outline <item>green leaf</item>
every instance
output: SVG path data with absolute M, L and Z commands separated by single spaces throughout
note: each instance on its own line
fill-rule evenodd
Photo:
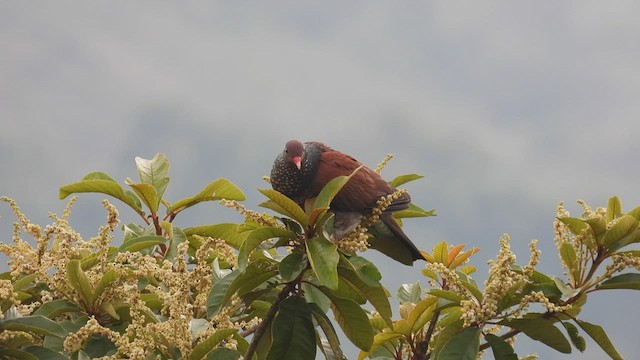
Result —
M 630 243 L 639 238 L 640 233 L 636 231 L 640 222 L 630 215 L 625 215 L 617 219 L 616 223 L 605 233 L 603 242 L 605 247 L 610 250 L 614 250 L 622 247 L 617 243 L 619 242 L 625 245 Z
M 162 199 L 167 186 L 169 182 L 169 178 L 167 177 L 170 167 L 169 161 L 163 153 L 158 153 L 150 160 L 145 159 L 138 157 L 135 158 L 136 167 L 140 180 L 143 184 L 147 184 L 151 185 L 155 188 L 158 199 Z
M 125 179 L 125 183 L 131 187 L 134 192 L 149 209 L 153 214 L 157 213 L 161 199 L 158 195 L 157 190 L 151 184 L 141 183 L 134 183 L 130 178 Z
M 637 207 L 627 213 L 627 215 L 633 216 L 635 218 L 640 221 L 640 207 Z
M 167 213 L 174 212 L 178 212 L 204 201 L 213 201 L 222 199 L 235 200 L 241 201 L 246 199 L 245 194 L 234 184 L 228 180 L 223 178 L 221 178 L 211 182 L 206 186 L 197 194 L 192 197 L 182 199 L 170 205 L 167 209 Z
M 303 298 L 292 296 L 281 302 L 278 313 L 273 322 L 272 329 L 273 342 L 266 359 L 269 360 L 314 360 L 316 355 L 316 342 L 315 331 L 311 316 L 311 311 L 308 305 Z
M 121 252 L 127 252 L 125 251 L 134 252 L 139 251 L 143 249 L 165 243 L 166 241 L 165 237 L 154 235 L 149 235 L 147 236 L 141 236 L 125 242 L 119 247 L 118 251 Z
M 611 289 L 623 289 L 640 290 L 640 273 L 626 273 L 619 275 L 615 276 L 607 280 L 596 286 L 596 288 L 600 290 Z
M 381 332 L 376 334 L 375 334 L 373 342 L 371 347 L 369 351 L 361 351 L 358 357 L 358 360 L 363 360 L 368 357 L 372 358 L 373 353 L 381 347 L 390 342 L 403 336 L 402 334 L 394 332 Z M 372 359 L 379 360 L 379 356 Z M 382 358 L 385 360 L 387 358 Z M 393 359 L 392 357 L 388 359 Z
M 17 318 L 0 321 L 0 329 L 5 330 L 3 331 L 9 330 L 30 332 L 38 334 L 53 336 L 60 338 L 64 338 L 67 334 L 67 331 L 60 325 L 56 322 L 46 317 L 39 315 L 32 315 L 30 316 L 25 316 Z
M 48 348 L 40 346 L 29 346 L 23 349 L 23 350 L 28 353 L 34 356 L 40 360 L 69 360 L 68 357 L 58 352 Z M 23 357 L 19 359 L 24 359 Z
M 397 187 L 404 184 L 409 182 L 412 181 L 423 178 L 424 176 L 416 174 L 406 174 L 395 177 L 393 180 L 389 181 L 389 185 L 393 187 Z
M 93 292 L 93 295 L 91 299 L 91 303 L 94 304 L 106 289 L 119 278 L 118 274 L 115 270 L 111 269 L 104 273 L 104 274 L 100 280 L 97 284 Z
M 393 325 L 391 320 L 392 314 L 391 306 L 388 299 L 387 293 L 382 285 L 372 286 L 362 279 L 355 270 L 343 267 L 338 267 L 338 273 L 340 278 L 362 297 L 370 302 L 390 328 Z
M 603 328 L 600 326 L 576 319 L 575 321 L 612 359 L 617 360 L 622 360 L 623 358 L 618 352 L 612 342 L 611 342 Z
M 511 345 L 510 345 L 505 341 L 501 338 L 495 335 L 491 334 L 485 334 L 484 337 L 487 342 L 491 347 L 495 360 L 518 360 L 518 357 L 515 353 Z
M 25 351 L 20 350 L 13 348 L 11 348 L 0 345 L 0 355 L 6 356 L 6 357 L 11 359 L 28 360 L 38 360 L 38 357 L 35 356 Z
M 405 218 L 427 217 L 432 216 L 436 216 L 435 209 L 425 210 L 418 206 L 412 203 L 410 203 L 408 208 L 404 210 L 397 211 L 393 213 L 394 218 L 398 219 Z
M 366 314 L 362 308 L 352 300 L 340 298 L 334 295 L 332 291 L 325 287 L 320 287 L 323 293 L 330 299 L 332 303 L 331 307 L 333 311 L 336 320 L 349 340 L 361 350 L 368 351 L 373 343 L 373 329 Z
M 476 360 L 479 350 L 479 342 L 481 331 L 479 328 L 472 327 L 465 329 L 448 340 L 440 352 L 437 358 L 439 360 Z
M 619 217 L 622 213 L 622 207 L 620 199 L 616 196 L 609 198 L 607 206 L 607 210 L 605 218 L 607 222 L 607 223 Z
M 224 328 L 218 330 L 205 340 L 194 347 L 189 357 L 190 360 L 199 360 L 203 358 L 215 348 L 220 342 L 236 333 L 238 329 L 230 328 Z
M 338 278 L 337 267 L 340 257 L 337 250 L 337 246 L 323 237 L 317 237 L 306 241 L 307 249 L 307 253 L 311 266 L 319 281 L 330 289 L 335 290 L 338 288 Z
M 448 245 L 446 241 L 442 241 L 434 246 L 433 251 L 433 257 L 435 261 L 435 262 L 442 263 L 446 265 L 448 265 Z
M 188 241 L 187 237 L 183 230 L 177 227 L 171 226 L 172 235 L 169 241 L 169 245 L 166 252 L 165 256 L 165 260 L 173 262 L 176 258 L 178 254 L 178 245 L 182 244 L 183 242 Z
M 68 262 L 66 269 L 67 271 L 67 278 L 70 284 L 76 291 L 82 300 L 82 301 L 87 308 L 94 306 L 92 301 L 93 297 L 93 292 L 92 287 L 85 273 L 81 268 L 81 261 L 77 259 L 73 259 Z
M 59 192 L 59 198 L 63 199 L 71 194 L 78 193 L 100 193 L 108 195 L 120 200 L 129 206 L 140 215 L 145 216 L 139 203 L 136 201 L 135 196 L 128 195 L 119 184 L 105 174 L 108 179 L 100 179 L 99 176 L 93 176 L 97 173 L 91 173 L 82 180 L 78 182 L 60 187 Z
M 562 353 L 571 353 L 571 345 L 569 342 L 559 329 L 553 325 L 553 323 L 545 319 L 539 318 L 524 318 L 522 319 L 509 319 L 501 321 L 499 324 L 521 331 L 532 339 L 539 341 L 552 348 Z
M 445 327 L 438 334 L 436 338 L 436 343 L 433 352 L 434 354 L 433 359 L 440 359 L 439 355 L 441 351 L 451 338 L 453 338 L 456 334 L 460 333 L 464 322 L 458 318 L 458 319 L 452 321 L 447 324 L 442 323 L 445 319 L 442 320 L 440 325 Z
M 459 304 L 461 300 L 465 299 L 464 298 L 463 296 L 455 292 L 448 290 L 436 289 L 432 289 L 427 291 L 428 294 L 431 295 L 444 299 L 452 301 Z
M 260 204 L 259 206 L 266 207 L 278 212 L 288 217 L 306 227 L 308 224 L 308 219 L 303 209 L 295 202 L 279 192 L 272 189 L 260 189 L 259 191 L 273 202 L 277 207 L 270 206 L 265 203 Z
M 241 270 L 234 270 L 223 278 L 218 280 L 213 286 L 208 296 L 207 303 L 207 314 L 209 318 L 216 315 L 222 308 L 233 294 L 236 290 L 230 291 L 231 285 L 236 278 L 241 274 Z
M 206 360 L 239 360 L 243 355 L 238 351 L 226 348 L 217 348 L 208 353 Z
M 80 310 L 77 305 L 65 299 L 58 299 L 44 303 L 35 311 L 34 311 L 33 315 L 40 315 L 52 319 L 56 317 L 61 314 L 71 312 L 79 312 Z
M 330 207 L 331 203 L 335 197 L 339 192 L 347 183 L 355 173 L 357 173 L 365 165 L 361 165 L 361 166 L 357 168 L 348 176 L 339 176 L 334 178 L 325 185 L 316 198 L 314 205 L 314 208 L 325 208 Z
M 226 243 L 235 248 L 235 249 L 239 249 L 246 237 L 246 233 L 241 233 L 239 230 L 239 225 L 231 223 L 220 223 L 222 224 L 204 225 L 183 229 L 184 233 L 189 237 L 190 247 L 195 239 L 190 238 L 196 235 L 204 237 L 208 237 L 224 239 Z
M 246 268 L 251 254 L 261 243 L 267 240 L 275 238 L 280 238 L 291 239 L 297 236 L 295 233 L 287 229 L 271 227 L 264 227 L 251 231 L 242 244 L 239 251 L 238 260 L 239 268 L 242 269 Z
M 290 282 L 294 280 L 307 268 L 308 264 L 306 257 L 302 253 L 298 252 L 293 252 L 288 255 L 280 262 L 279 267 L 279 271 L 283 281 Z
M 577 327 L 571 323 L 567 322 L 560 322 L 565 328 L 570 339 L 573 344 L 580 352 L 584 352 L 586 348 L 586 343 L 584 337 L 580 336 Z
M 572 244 L 568 242 L 563 242 L 560 246 L 559 252 L 562 260 L 569 270 L 571 275 L 572 279 L 576 282 L 580 280 L 580 273 L 579 262 L 577 258 L 575 250 Z
M 402 304 L 409 302 L 413 303 L 417 303 L 421 300 L 421 296 L 422 290 L 419 282 L 411 284 L 404 284 L 398 289 L 397 294 L 398 301 Z
M 418 302 L 410 313 L 407 319 L 408 324 L 411 326 L 411 332 L 415 333 L 424 327 L 426 323 L 430 321 L 432 316 L 434 312 L 435 306 L 438 301 L 437 297 L 426 297 L 426 298 Z
M 563 218 L 559 218 L 557 219 L 567 225 L 571 232 L 576 235 L 580 234 L 583 230 L 589 226 L 586 222 L 581 219 L 569 217 L 565 217 Z
M 308 305 L 315 320 L 322 330 L 326 337 L 331 350 L 332 354 L 335 359 L 342 359 L 344 356 L 342 350 L 340 346 L 340 342 L 337 334 L 330 320 L 323 311 L 317 304 L 313 303 L 309 303 Z

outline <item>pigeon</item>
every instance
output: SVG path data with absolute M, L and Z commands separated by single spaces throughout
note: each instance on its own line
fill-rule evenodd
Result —
M 316 197 L 328 182 L 339 176 L 348 176 L 361 167 L 337 194 L 330 205 L 330 209 L 334 214 L 334 228 L 332 236 L 335 240 L 339 240 L 358 226 L 365 217 L 369 215 L 381 197 L 393 194 L 396 190 L 376 172 L 365 166 L 351 156 L 335 150 L 320 142 L 301 142 L 297 140 L 288 141 L 282 153 L 277 156 L 271 172 L 270 181 L 273 188 L 293 200 L 304 208 L 305 201 Z M 369 231 L 374 237 L 369 240 L 371 247 L 380 251 L 406 265 L 412 265 L 415 260 L 425 260 L 422 254 L 402 230 L 392 213 L 396 211 L 407 209 L 411 201 L 410 196 L 405 192 L 392 202 L 380 216 L 380 220 L 369 226 Z

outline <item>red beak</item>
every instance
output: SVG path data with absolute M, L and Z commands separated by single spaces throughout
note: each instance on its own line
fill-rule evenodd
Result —
M 293 162 L 300 171 L 301 168 L 301 158 L 300 156 L 296 156 L 293 158 Z

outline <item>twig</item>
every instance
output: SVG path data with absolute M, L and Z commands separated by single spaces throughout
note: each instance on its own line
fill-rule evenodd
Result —
M 295 286 L 295 282 L 290 282 L 292 283 L 288 283 L 278 295 L 274 302 L 269 309 L 259 326 L 255 330 L 252 340 L 248 349 L 244 357 L 245 359 L 250 360 L 255 352 L 259 342 L 262 337 L 267 329 L 269 325 L 275 316 L 279 308 L 279 304 L 289 295 Z

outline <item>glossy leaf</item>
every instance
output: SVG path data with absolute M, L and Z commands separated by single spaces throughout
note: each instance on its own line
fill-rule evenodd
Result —
M 242 354 L 235 350 L 227 348 L 216 348 L 207 354 L 206 360 L 238 360 L 242 358 Z
M 589 226 L 586 222 L 581 219 L 569 217 L 562 217 L 564 218 L 559 218 L 557 219 L 567 225 L 570 231 L 575 235 L 576 235 L 580 234 L 583 230 Z
M 314 272 L 320 283 L 335 291 L 338 287 L 338 278 L 337 267 L 340 257 L 337 250 L 337 246 L 323 237 L 317 237 L 306 241 L 307 256 Z
M 206 356 L 209 352 L 213 350 L 220 342 L 236 333 L 238 329 L 230 328 L 224 328 L 216 331 L 209 337 L 205 340 L 194 347 L 189 357 L 190 360 L 199 360 Z
M 422 290 L 419 282 L 411 284 L 404 284 L 398 289 L 397 294 L 398 301 L 402 304 L 407 303 L 405 302 L 418 303 L 421 299 L 421 294 Z
M 372 353 L 374 353 L 378 348 L 403 336 L 402 334 L 395 332 L 381 332 L 376 334 L 375 334 L 373 342 L 371 347 L 369 351 L 362 351 L 359 353 L 358 360 L 363 360 L 367 357 L 370 357 Z M 374 358 L 378 360 L 378 357 Z
M 288 255 L 280 262 L 279 267 L 279 272 L 281 276 L 283 281 L 290 282 L 294 280 L 307 268 L 308 264 L 306 257 L 302 253 L 298 252 L 293 252 Z
M 38 357 L 25 351 L 10 347 L 7 347 L 0 345 L 0 354 L 4 358 L 10 359 L 29 360 L 38 360 Z
M 97 283 L 92 295 L 91 302 L 92 304 L 96 302 L 106 289 L 110 287 L 119 277 L 118 273 L 115 270 L 111 269 L 104 273 L 99 282 Z
M 176 258 L 178 254 L 178 246 L 184 242 L 188 240 L 186 235 L 183 230 L 175 226 L 171 226 L 170 229 L 172 236 L 170 236 L 169 244 L 168 244 L 165 256 L 165 260 L 171 261 L 173 262 Z
M 433 315 L 436 303 L 437 305 L 438 298 L 430 296 L 418 302 L 410 313 L 407 319 L 408 324 L 411 326 L 411 331 L 414 333 L 418 331 L 424 327 L 431 319 Z
M 640 273 L 626 273 L 619 275 L 615 276 L 607 280 L 596 286 L 596 288 L 600 290 L 609 289 L 623 289 L 640 290 Z
M 134 252 L 161 244 L 165 243 L 166 241 L 165 237 L 154 235 L 150 235 L 146 236 L 142 236 L 125 242 L 119 247 L 118 252 L 124 252 L 128 251 L 130 252 Z
M 182 229 L 189 239 L 191 247 L 199 248 L 199 245 L 193 243 L 198 243 L 196 239 L 192 238 L 195 235 L 206 237 L 219 238 L 225 240 L 225 242 L 236 249 L 239 249 L 247 235 L 241 232 L 238 224 L 228 223 L 220 223 L 222 224 L 204 225 Z
M 333 311 L 336 320 L 349 340 L 361 350 L 368 351 L 373 343 L 373 329 L 366 314 L 362 308 L 352 300 L 336 297 L 328 288 L 320 287 L 324 294 L 330 299 L 332 303 L 331 307 Z
M 86 275 L 82 269 L 81 270 L 80 260 L 76 259 L 71 259 L 67 265 L 67 279 L 71 285 L 78 294 L 87 308 L 91 307 L 93 304 L 92 300 L 93 298 L 93 292 L 92 287 Z
M 393 214 L 394 218 L 398 219 L 407 218 L 414 218 L 423 217 L 436 216 L 435 209 L 425 210 L 418 206 L 412 203 L 410 203 L 408 208 L 404 210 L 396 211 Z
M 560 246 L 559 250 L 561 258 L 563 262 L 569 270 L 572 278 L 576 284 L 580 279 L 580 273 L 579 262 L 577 258 L 575 250 L 572 244 L 568 242 L 563 242 Z
M 326 341 L 328 344 L 333 357 L 337 359 L 342 359 L 344 355 L 340 346 L 340 342 L 337 334 L 330 320 L 320 307 L 314 303 L 307 304 L 315 320 L 318 325 L 322 330 L 326 337 Z
M 439 356 L 440 352 L 449 341 L 452 338 L 457 334 L 461 332 L 464 321 L 459 319 L 451 321 L 446 324 L 441 323 L 440 325 L 445 327 L 437 334 L 436 341 L 433 352 L 436 355 L 432 358 L 436 359 L 440 359 Z
M 580 336 L 577 327 L 571 323 L 567 322 L 560 322 L 565 328 L 570 339 L 575 348 L 577 348 L 580 352 L 584 352 L 586 348 L 586 343 L 584 337 Z
M 346 283 L 363 298 L 369 301 L 387 324 L 388 326 L 392 326 L 391 315 L 392 317 L 392 312 L 387 293 L 382 285 L 373 286 L 364 281 L 357 273 L 357 272 L 351 269 L 343 267 L 339 267 L 338 272 L 340 279 Z
M 611 342 L 603 328 L 600 326 L 576 319 L 576 323 L 607 353 L 612 359 L 617 360 L 622 360 L 623 358 L 618 352 L 612 342 Z
M 419 179 L 424 178 L 424 176 L 423 175 L 413 174 L 403 174 L 405 175 L 400 175 L 389 181 L 389 185 L 393 187 L 397 187 L 406 183 Z
M 461 265 L 470 257 L 474 254 L 480 251 L 480 249 L 478 248 L 473 248 L 471 249 L 466 251 L 462 253 L 457 255 L 452 261 L 451 259 L 448 266 L 450 269 L 454 269 Z
M 157 196 L 160 200 L 162 198 L 169 182 L 168 174 L 170 167 L 169 161 L 163 153 L 158 153 L 150 160 L 139 157 L 135 157 L 136 166 L 140 181 L 145 184 L 151 185 L 155 188 Z
M 518 356 L 515 353 L 511 345 L 498 336 L 491 334 L 485 334 L 484 337 L 487 342 L 491 347 L 495 360 L 518 360 Z
M 552 322 L 541 318 L 523 318 L 521 319 L 510 319 L 501 321 L 499 324 L 513 328 L 521 331 L 532 339 L 539 341 L 556 350 L 563 353 L 571 353 L 571 346 L 566 338 L 558 328 L 554 326 Z
M 259 191 L 273 202 L 278 207 L 273 207 L 265 204 L 265 203 L 260 204 L 260 206 L 269 208 L 282 214 L 298 222 L 303 226 L 308 226 L 308 220 L 307 216 L 302 208 L 295 202 L 279 192 L 275 190 L 271 189 L 260 189 Z
M 607 210 L 605 218 L 607 222 L 609 222 L 619 217 L 622 213 L 622 207 L 620 199 L 616 196 L 609 198 L 607 206 Z
M 223 199 L 243 201 L 247 198 L 240 188 L 228 180 L 223 178 L 221 178 L 211 182 L 207 185 L 198 193 L 192 197 L 182 199 L 170 205 L 167 209 L 167 213 L 172 212 L 178 212 L 195 205 L 201 202 L 218 200 Z
M 436 263 L 442 263 L 448 266 L 448 246 L 447 242 L 443 241 L 434 246 L 433 251 L 433 257 Z
M 71 312 L 79 312 L 80 310 L 77 305 L 65 299 L 58 299 L 44 303 L 35 311 L 34 311 L 33 315 L 40 315 L 52 319 L 56 317 L 61 314 Z
M 39 360 L 68 360 L 70 358 L 58 352 L 43 346 L 29 346 L 23 349 L 23 350 L 28 353 L 34 356 Z M 22 357 L 18 359 L 23 359 Z
M 154 185 L 143 183 L 134 183 L 130 178 L 125 179 L 125 183 L 131 187 L 134 192 L 140 199 L 149 209 L 153 214 L 157 213 L 160 203 L 161 197 L 158 196 L 157 189 L 152 186 Z
M 633 217 L 628 215 L 625 215 L 617 219 L 617 222 L 608 230 L 604 236 L 603 242 L 605 247 L 613 250 L 619 248 L 619 246 L 614 246 L 619 242 L 624 242 L 627 244 L 638 238 L 638 226 L 640 222 Z
M 90 173 L 81 180 L 81 181 L 60 187 L 59 192 L 59 198 L 63 199 L 71 194 L 78 193 L 100 193 L 112 196 L 128 205 L 139 214 L 143 214 L 140 204 L 134 199 L 135 197 L 127 194 L 119 184 L 105 174 L 101 173 Z
M 54 336 L 59 338 L 63 338 L 67 335 L 67 331 L 58 323 L 46 317 L 39 315 L 32 315 L 0 321 L 0 329 L 5 330 L 22 331 L 45 335 Z
M 476 360 L 479 350 L 479 342 L 481 331 L 479 328 L 472 327 L 465 329 L 448 340 L 440 352 L 437 358 L 439 360 Z
M 246 268 L 251 254 L 261 243 L 267 240 L 275 238 L 280 238 L 291 239 L 296 237 L 295 233 L 287 229 L 271 227 L 264 227 L 251 231 L 240 247 L 238 258 L 239 269 L 243 269 Z
M 273 342 L 266 359 L 269 360 L 314 360 L 316 353 L 316 342 L 315 331 L 311 315 L 311 310 L 303 298 L 292 296 L 281 302 L 278 313 L 273 321 L 272 330 Z
M 223 278 L 218 280 L 213 286 L 208 296 L 207 301 L 207 313 L 208 317 L 215 316 L 222 308 L 235 291 L 230 291 L 231 285 L 238 275 L 242 274 L 240 270 L 234 270 Z

